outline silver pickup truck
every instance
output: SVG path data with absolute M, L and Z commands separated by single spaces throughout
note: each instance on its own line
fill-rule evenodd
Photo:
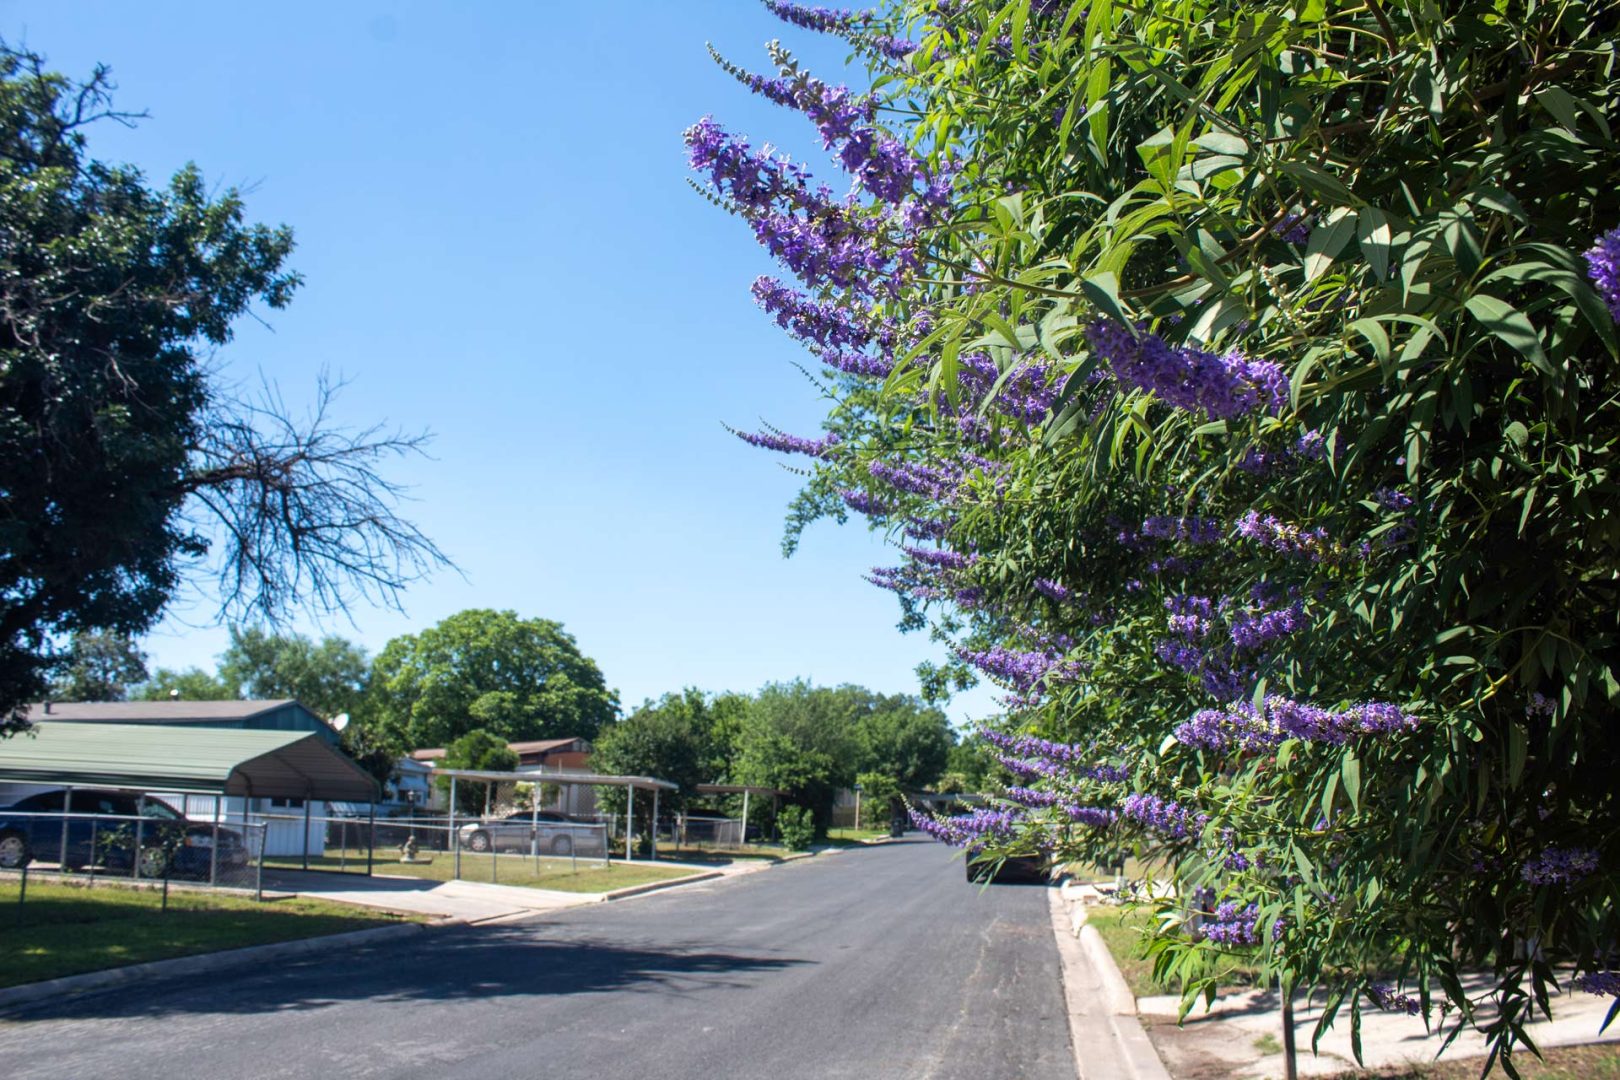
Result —
M 576 853 L 594 855 L 605 854 L 605 826 L 577 821 L 557 811 L 516 811 L 504 817 L 465 824 L 458 829 L 461 846 L 475 852 L 513 852 L 528 854 L 532 852 L 565 856 Z

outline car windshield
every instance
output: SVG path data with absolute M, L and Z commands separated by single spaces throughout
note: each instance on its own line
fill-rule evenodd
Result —
M 181 815 L 174 809 L 165 803 L 156 800 L 148 799 L 142 804 L 141 813 L 145 817 L 171 821 L 181 820 Z

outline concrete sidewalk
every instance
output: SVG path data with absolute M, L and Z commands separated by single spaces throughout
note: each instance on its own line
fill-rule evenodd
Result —
M 727 864 L 658 860 L 655 866 L 686 871 L 693 877 L 648 883 L 606 893 L 564 891 L 456 880 L 444 881 L 376 872 L 371 876 L 314 871 L 282 870 L 266 871 L 263 880 L 267 894 L 295 895 L 474 923 L 497 921 L 675 887 L 717 877 L 730 877 L 761 871 L 780 864 L 769 860 L 740 860 Z
M 1283 1055 L 1272 1048 L 1280 1043 L 1282 1028 L 1280 998 L 1274 990 L 1255 989 L 1221 995 L 1207 1010 L 1201 1001 L 1178 1030 L 1175 1021 L 1181 999 L 1176 994 L 1138 999 L 1138 1010 L 1150 1025 L 1150 1034 L 1174 1076 L 1214 1076 L 1266 1080 L 1284 1076 Z M 1362 1060 L 1369 1068 L 1433 1062 L 1448 1033 L 1426 1031 L 1422 1017 L 1381 1011 L 1365 1003 L 1361 1018 Z M 1576 992 L 1552 998 L 1554 1020 L 1540 1019 L 1527 1029 L 1540 1048 L 1620 1041 L 1620 1025 L 1614 1025 L 1602 1036 L 1598 1031 L 1613 1001 L 1609 997 Z M 1311 1054 L 1311 1039 L 1321 1013 L 1321 994 L 1311 1003 L 1296 999 L 1295 1027 L 1300 1075 L 1330 1075 L 1355 1068 L 1348 1006 L 1344 1007 L 1322 1039 L 1318 1055 Z M 1457 1037 L 1441 1060 L 1480 1059 L 1486 1054 L 1485 1040 L 1470 1029 Z M 1478 979 L 1466 984 L 1471 994 L 1484 987 Z

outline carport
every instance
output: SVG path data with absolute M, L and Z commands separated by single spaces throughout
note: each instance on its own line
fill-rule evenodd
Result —
M 166 792 L 215 796 L 214 828 L 217 835 L 222 797 L 304 799 L 306 817 L 311 799 L 343 800 L 373 805 L 379 792 L 376 780 L 319 735 L 310 732 L 120 724 L 40 722 L 30 733 L 0 741 L 0 781 L 64 788 L 64 814 L 71 814 L 74 788 L 105 788 L 137 793 Z
M 698 784 L 695 790 L 698 795 L 722 795 L 743 794 L 742 819 L 742 845 L 746 848 L 747 828 L 751 795 L 771 796 L 773 819 L 778 807 L 783 791 L 773 787 L 746 785 L 709 784 Z
M 449 804 L 449 832 L 453 842 L 456 874 L 459 878 L 460 844 L 453 841 L 457 836 L 455 825 L 456 802 L 455 795 L 458 780 L 471 780 L 492 783 L 522 782 L 552 784 L 622 787 L 627 788 L 626 837 L 626 862 L 633 861 L 633 821 L 634 795 L 638 789 L 652 791 L 653 805 L 652 861 L 656 861 L 657 817 L 659 792 L 678 790 L 679 785 L 665 780 L 647 777 L 555 772 L 536 769 L 512 771 L 435 768 L 432 775 L 449 777 L 451 781 Z M 531 811 L 537 815 L 537 804 Z

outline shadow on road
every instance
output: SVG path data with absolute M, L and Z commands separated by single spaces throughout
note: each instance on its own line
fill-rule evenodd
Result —
M 243 972 L 139 984 L 40 1004 L 6 1013 L 3 1019 L 17 1024 L 56 1019 L 151 1018 L 192 1014 L 303 1012 L 357 1001 L 390 1002 L 471 1000 L 648 990 L 668 995 L 750 984 L 752 975 L 779 971 L 812 961 L 707 951 L 630 946 L 599 940 L 548 940 L 540 936 L 552 928 L 516 925 L 507 927 L 469 927 L 313 958 L 274 962 L 273 971 L 244 966 Z

